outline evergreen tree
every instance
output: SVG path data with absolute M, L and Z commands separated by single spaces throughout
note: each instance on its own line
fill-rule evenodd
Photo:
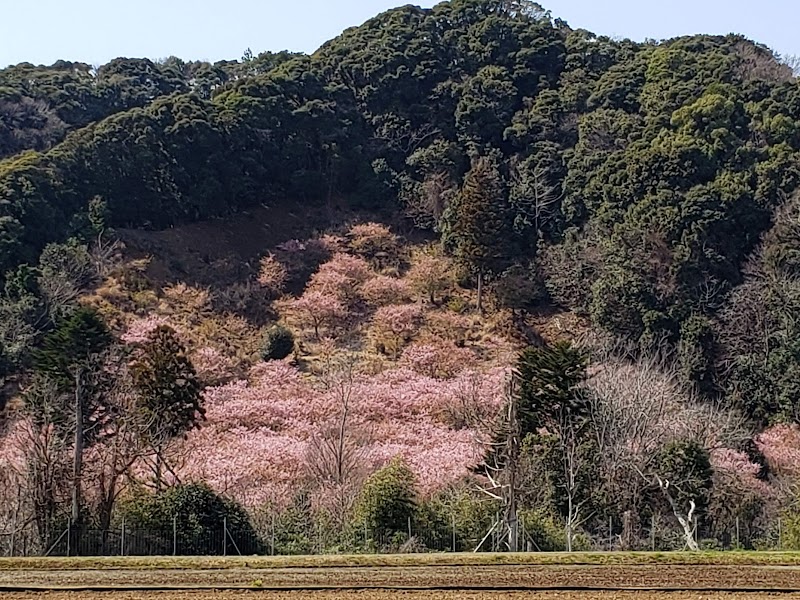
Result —
M 64 404 L 56 408 L 61 414 L 56 418 L 65 423 L 71 423 L 74 437 L 71 494 L 71 522 L 76 528 L 76 535 L 80 536 L 82 516 L 82 500 L 83 452 L 89 434 L 98 434 L 98 424 L 103 420 L 107 407 L 103 406 L 101 395 L 97 393 L 92 382 L 96 383 L 97 377 L 90 378 L 88 373 L 100 365 L 100 356 L 113 340 L 105 324 L 95 311 L 85 308 L 79 308 L 62 322 L 49 334 L 45 337 L 41 347 L 34 355 L 35 364 L 39 372 L 51 378 L 62 392 L 59 397 L 65 400 Z M 69 419 L 70 407 L 73 419 Z M 91 417 L 91 426 L 87 426 Z
M 581 387 L 586 378 L 587 356 L 567 342 L 558 342 L 551 346 L 539 348 L 528 348 L 521 354 L 517 366 L 517 372 L 519 376 L 520 416 L 522 423 L 523 435 L 536 432 L 540 427 L 553 428 L 553 424 L 568 420 L 576 424 L 583 422 L 589 415 L 588 403 Z
M 134 385 L 139 395 L 139 407 L 143 432 L 156 455 L 155 478 L 156 488 L 161 488 L 161 474 L 164 458 L 164 452 L 170 440 L 184 434 L 197 425 L 204 416 L 201 388 L 195 369 L 186 355 L 186 351 L 173 329 L 167 326 L 160 326 L 151 333 L 148 340 L 143 344 L 131 368 Z
M 364 485 L 357 503 L 355 512 L 357 525 L 364 524 L 372 531 L 379 540 L 407 530 L 408 519 L 412 517 L 416 509 L 415 476 L 403 459 L 397 458 L 371 476 Z
M 66 391 L 71 391 L 76 375 L 76 371 L 84 369 L 111 343 L 112 339 L 110 332 L 96 311 L 86 308 L 79 308 L 57 325 L 55 329 L 45 337 L 40 347 L 34 354 L 34 360 L 37 370 L 52 377 Z
M 497 168 L 488 158 L 483 157 L 476 160 L 467 176 L 451 213 L 452 223 L 450 232 L 456 255 L 460 261 L 476 274 L 478 287 L 478 311 L 482 312 L 482 295 L 484 275 L 501 272 L 510 264 L 514 254 L 512 217 L 505 184 Z

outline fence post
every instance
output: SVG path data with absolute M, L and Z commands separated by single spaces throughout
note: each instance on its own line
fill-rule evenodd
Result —
M 121 537 L 120 554 L 121 556 L 125 556 L 125 536 L 126 532 L 125 529 L 126 527 L 125 518 L 123 515 L 121 530 Z
M 177 556 L 177 515 L 173 515 L 173 556 Z
M 655 521 L 655 517 L 653 514 L 651 517 L 651 551 L 655 553 L 656 547 L 656 534 Z
M 227 518 L 226 515 L 223 519 L 223 556 L 227 556 Z
M 276 532 L 276 519 L 273 511 L 272 517 L 271 540 L 271 553 L 273 557 L 275 554 Z
M 737 516 L 735 525 L 736 529 L 736 549 L 739 550 L 740 548 L 740 525 L 739 516 Z
M 364 525 L 364 535 L 365 545 L 364 543 L 365 550 L 368 550 L 368 539 L 367 522 L 365 518 Z
M 412 537 L 412 523 L 410 515 L 408 518 L 408 540 L 410 541 Z
M 456 535 L 456 517 L 454 512 L 451 516 L 452 526 L 452 550 L 454 553 L 457 552 Z
M 782 550 L 782 521 L 780 517 L 778 519 L 778 550 Z
M 609 552 L 613 551 L 613 516 L 609 516 L 609 543 L 608 548 Z
M 72 523 L 71 519 L 68 520 L 67 535 L 67 557 L 71 557 L 71 541 Z
M 525 522 L 524 518 L 520 521 L 522 536 L 522 552 L 528 552 L 529 542 L 526 533 L 526 529 Z

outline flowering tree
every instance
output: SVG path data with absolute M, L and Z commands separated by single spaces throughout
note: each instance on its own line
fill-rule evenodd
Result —
M 370 328 L 370 335 L 376 348 L 396 359 L 403 346 L 407 343 L 416 335 L 423 323 L 423 314 L 418 305 L 401 305 L 397 306 L 387 306 L 379 308 L 373 317 Z
M 409 285 L 403 280 L 386 276 L 380 275 L 365 282 L 361 288 L 360 293 L 361 297 L 369 304 L 373 306 L 380 307 L 395 304 L 403 304 L 409 302 L 412 297 L 411 291 Z
M 350 248 L 355 253 L 370 261 L 378 268 L 382 268 L 396 260 L 399 247 L 399 240 L 386 225 L 370 222 L 356 225 L 351 228 L 348 234 Z
M 453 262 L 431 249 L 415 253 L 412 259 L 412 266 L 406 277 L 410 285 L 415 292 L 428 300 L 431 304 L 435 304 L 439 295 L 451 289 L 454 284 L 454 267 Z
M 359 287 L 371 276 L 370 266 L 363 259 L 339 252 L 330 261 L 322 265 L 312 277 L 307 288 L 307 292 L 311 291 L 324 293 L 334 297 L 342 302 L 349 303 L 357 299 Z
M 289 301 L 283 305 L 290 317 L 301 327 L 313 327 L 315 339 L 320 340 L 320 331 L 321 327 L 334 328 L 347 317 L 347 310 L 345 306 L 338 298 L 336 294 L 317 289 L 309 289 L 300 297 Z
M 284 265 L 273 255 L 270 254 L 261 259 L 258 279 L 258 283 L 273 295 L 278 296 L 283 292 L 288 278 L 288 272 Z
M 423 375 L 434 378 L 450 378 L 455 376 L 466 369 L 476 365 L 476 355 L 472 350 L 458 346 L 450 340 L 436 340 L 429 343 L 418 343 L 408 346 L 402 353 L 400 363 Z
M 426 495 L 460 478 L 481 458 L 484 435 L 466 425 L 456 430 L 447 422 L 449 407 L 464 402 L 467 395 L 480 407 L 496 406 L 497 386 L 501 378 L 494 373 L 465 372 L 453 380 L 433 379 L 407 369 L 392 369 L 373 376 L 360 370 L 356 364 L 343 369 L 340 361 L 334 360 L 331 366 L 313 378 L 278 360 L 254 366 L 248 379 L 205 390 L 206 423 L 201 430 L 190 433 L 184 452 L 186 460 L 177 473 L 182 482 L 206 480 L 216 491 L 231 494 L 251 508 L 267 505 L 277 508 L 288 505 L 295 490 L 308 483 L 316 491 L 315 505 L 340 516 L 350 508 L 358 483 L 396 456 L 402 456 L 416 473 L 420 493 Z
M 777 424 L 767 429 L 755 438 L 757 448 L 763 454 L 772 473 L 779 477 L 790 479 L 795 479 L 800 473 L 800 425 Z

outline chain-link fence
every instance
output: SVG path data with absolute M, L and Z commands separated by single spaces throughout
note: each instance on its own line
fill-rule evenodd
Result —
M 522 552 L 567 551 L 567 528 L 560 523 L 545 523 L 522 515 L 513 525 L 498 516 L 464 528 L 454 514 L 450 523 L 420 523 L 409 517 L 406 527 L 388 531 L 372 528 L 366 524 L 348 526 L 347 530 L 334 533 L 322 527 L 309 524 L 289 530 L 279 525 L 275 519 L 257 531 L 229 527 L 226 521 L 197 528 L 173 519 L 171 526 L 158 529 L 145 529 L 127 526 L 125 522 L 108 529 L 67 526 L 53 534 L 47 544 L 39 543 L 31 530 L 0 534 L 0 556 L 217 556 L 380 553 L 473 552 L 505 552 L 514 550 Z M 675 523 L 654 517 L 634 528 L 628 521 L 608 517 L 606 532 L 589 534 L 582 530 L 572 534 L 571 546 L 574 551 L 678 551 L 687 549 L 686 532 Z M 794 533 L 786 531 L 786 524 L 781 518 L 767 524 L 735 519 L 726 529 L 695 523 L 691 534 L 701 549 L 726 550 L 752 549 L 759 550 L 780 550 L 794 548 Z

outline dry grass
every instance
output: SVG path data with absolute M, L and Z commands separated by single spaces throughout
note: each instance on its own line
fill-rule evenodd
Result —
M 557 553 L 493 554 L 489 553 L 394 555 L 344 555 L 256 557 L 137 557 L 0 558 L 0 570 L 30 570 L 123 569 L 137 570 L 190 569 L 195 570 L 300 568 L 341 567 L 383 567 L 387 566 L 408 567 L 520 565 L 557 566 L 581 565 L 701 565 L 800 566 L 800 552 L 771 552 L 631 553 Z

